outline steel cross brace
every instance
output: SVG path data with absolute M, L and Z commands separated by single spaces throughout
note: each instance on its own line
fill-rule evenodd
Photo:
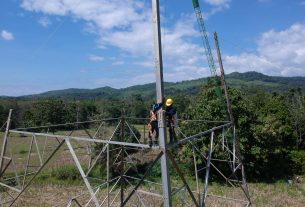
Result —
M 64 140 L 59 143 L 59 144 L 53 151 L 43 164 L 44 165 L 41 165 L 37 172 L 34 175 L 25 186 L 24 185 L 22 189 L 19 193 L 14 199 L 10 205 L 8 206 L 10 207 L 12 206 L 24 191 L 28 188 L 31 183 L 42 170 L 53 157 L 55 153 L 59 150 L 62 145 L 64 144 L 65 140 Z
M 208 185 L 210 169 L 212 153 L 213 149 L 214 132 L 214 130 L 211 134 L 209 149 L 209 153 L 207 161 L 206 173 L 205 182 L 204 195 L 203 193 L 202 203 L 203 207 L 207 206 L 206 205 L 206 202 L 208 189 Z
M 190 188 L 188 184 L 183 175 L 183 174 L 177 164 L 170 151 L 167 151 L 168 154 L 167 154 L 172 163 L 178 174 L 182 180 L 182 181 L 186 187 L 193 201 L 196 206 L 197 207 L 199 207 L 199 205 Z
M 163 155 L 163 151 L 161 151 L 153 162 L 150 166 L 146 171 L 144 175 L 143 175 L 141 179 L 138 183 L 133 189 L 132 191 L 127 197 L 122 204 L 122 207 L 124 207 L 132 196 L 137 190 L 143 182 L 145 178 L 150 172 L 152 168 L 157 162 L 161 157 Z
M 186 137 L 181 131 L 178 127 L 180 133 L 185 137 L 183 140 L 187 140 L 189 144 L 191 144 L 193 148 L 193 150 L 195 149 L 199 154 L 200 156 L 206 160 L 210 159 L 209 158 L 209 157 L 204 156 L 200 151 L 188 138 L 190 138 L 191 137 Z M 231 186 L 236 187 L 232 182 L 229 181 L 231 180 L 221 173 L 221 172 L 210 160 L 210 165 L 226 180 Z M 248 200 L 251 206 L 251 202 L 249 194 L 247 187 L 248 186 L 240 186 L 245 195 Z M 223 127 L 223 129 L 227 126 L 231 126 L 227 124 L 226 124 L 219 127 L 215 127 L 212 129 L 214 129 L 213 131 L 209 130 L 201 133 L 198 134 L 200 134 L 208 132 L 214 132 L 216 130 L 221 129 L 219 128 Z M 229 153 L 233 154 L 233 152 L 231 152 L 228 148 L 226 149 L 230 152 Z M 246 183 L 245 180 L 243 180 L 243 184 Z M 242 167 L 242 171 L 244 170 L 243 167 L 244 166 L 240 166 Z M 193 140 L 191 141 L 196 141 L 197 139 Z M 193 135 L 195 136 L 190 136 L 193 137 L 198 135 Z M 244 178 L 244 176 L 242 177 Z

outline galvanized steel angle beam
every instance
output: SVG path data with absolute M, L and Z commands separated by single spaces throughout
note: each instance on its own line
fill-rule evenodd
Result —
M 125 206 L 126 205 L 128 201 L 140 186 L 143 182 L 144 180 L 150 172 L 152 168 L 157 162 L 161 157 L 163 154 L 163 152 L 161 151 L 156 158 L 155 158 L 153 162 L 146 171 L 139 182 L 138 183 L 133 189 L 132 191 L 127 197 L 124 201 L 122 205 L 123 206 Z
M 14 199 L 12 203 L 9 205 L 12 206 L 14 204 L 19 197 L 30 185 L 35 178 L 41 171 L 51 159 L 54 155 L 60 148 L 64 143 L 65 141 L 64 139 L 54 150 L 48 158 L 38 170 L 31 178 L 23 187 L 21 191 L 19 193 Z
M 197 207 L 199 207 L 199 205 L 190 188 L 186 180 L 183 175 L 183 174 L 177 164 L 170 151 L 167 151 L 168 155 L 169 158 L 173 165 L 175 169 L 185 186 L 191 197 L 193 201 L 196 206 Z
M 83 170 L 78 158 L 77 157 L 74 150 L 72 145 L 71 144 L 69 139 L 65 139 L 67 145 L 69 149 L 75 163 L 82 177 L 87 188 L 96 207 L 99 207 L 99 203 L 97 198 L 96 197 L 94 192 L 93 191 L 92 187 L 89 182 Z

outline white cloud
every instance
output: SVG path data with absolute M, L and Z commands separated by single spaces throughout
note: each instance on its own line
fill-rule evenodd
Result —
M 224 9 L 228 9 L 230 6 L 230 4 L 231 0 L 206 0 L 204 1 L 212 6 L 212 7 L 211 11 L 204 13 L 204 17 L 206 18 L 224 10 Z
M 104 57 L 95 55 L 90 54 L 92 55 L 89 55 L 89 60 L 96 62 L 99 62 L 104 60 Z
M 80 73 L 88 73 L 89 70 L 85 68 L 84 68 L 80 70 Z
M 13 33 L 9 32 L 5 30 L 2 30 L 1 35 L 1 37 L 5 40 L 10 41 L 8 40 L 13 40 L 14 38 L 14 37 Z
M 134 1 L 130 0 L 120 1 L 122 0 L 89 0 L 85 1 L 81 0 L 54 0 L 50 1 L 42 0 L 23 0 L 21 6 L 23 8 L 28 11 L 41 12 L 45 14 L 65 16 L 63 15 L 70 15 L 76 18 L 83 19 L 90 22 L 94 22 L 99 28 L 104 29 L 108 29 L 128 27 L 132 23 L 138 21 L 142 21 L 146 16 L 143 10 L 145 8 L 143 3 L 139 0 Z
M 24 0 L 21 5 L 23 8 L 30 11 L 41 12 L 49 14 L 64 15 L 67 13 L 68 9 L 65 5 L 65 1 L 55 0 L 56 1 L 30 0 Z M 75 3 L 77 3 L 76 1 Z
M 213 6 L 215 6 L 228 7 L 230 2 L 232 1 L 230 0 L 205 0 L 206 2 Z
M 262 3 L 271 2 L 273 0 L 258 0 L 258 2 Z
M 44 27 L 49 27 L 47 26 L 51 25 L 51 22 L 49 18 L 47 17 L 43 17 L 39 19 L 38 22 L 40 24 Z
M 138 23 L 134 23 L 132 24 L 130 29 L 128 30 L 124 30 L 116 31 L 105 33 L 106 34 L 100 36 L 100 40 L 99 42 L 100 46 L 109 45 L 117 47 L 125 51 L 135 55 L 140 55 L 145 56 L 151 54 L 153 49 L 153 45 L 152 40 L 153 40 L 152 29 L 151 23 L 148 21 L 146 22 Z
M 226 66 L 227 72 L 231 72 L 235 71 L 242 72 L 253 70 L 264 73 L 270 75 L 293 76 L 305 76 L 305 25 L 301 24 L 295 24 L 283 31 L 279 31 L 271 30 L 266 32 L 261 35 L 258 41 L 258 48 L 256 54 L 252 53 L 244 53 L 240 55 L 236 56 L 225 56 L 224 59 Z
M 84 20 L 85 24 L 85 31 L 92 33 L 98 36 L 98 46 L 102 49 L 106 49 L 112 47 L 118 48 L 122 52 L 133 56 L 134 65 L 139 68 L 148 67 L 152 69 L 154 65 L 153 31 L 152 30 L 151 10 L 150 6 L 141 0 L 85 0 L 54 0 L 50 1 L 40 0 L 23 0 L 21 6 L 26 10 L 41 13 L 45 15 L 70 16 L 74 19 L 79 20 Z M 203 47 L 202 45 L 194 42 L 194 37 L 199 38 L 199 32 L 197 28 L 197 22 L 193 13 L 188 15 L 182 15 L 180 19 L 173 23 L 171 27 L 162 28 L 162 35 L 164 58 L 164 69 L 166 81 L 174 81 L 201 77 L 202 75 L 209 76 L 210 72 L 201 66 L 206 63 Z M 213 13 L 229 7 L 230 0 L 207 0 L 212 7 Z M 88 59 L 96 61 L 101 59 L 92 56 Z M 117 83 L 122 84 L 122 81 L 113 80 L 113 84 Z M 95 83 L 100 83 L 105 79 L 100 79 Z M 114 65 L 123 63 L 113 61 Z M 136 83 L 141 79 L 135 79 Z M 151 78 L 147 81 L 151 82 Z
M 123 65 L 125 62 L 123 60 L 119 60 L 114 62 L 113 61 L 112 65 L 117 65 L 115 66 L 119 65 Z
M 79 0 L 54 0 L 50 1 L 40 0 L 23 0 L 20 6 L 26 10 L 50 15 L 71 16 L 75 19 L 85 20 L 86 24 L 86 31 L 99 35 L 100 39 L 99 43 L 101 48 L 105 48 L 107 46 L 114 46 L 131 52 L 139 50 L 132 48 L 138 45 L 144 44 L 147 42 L 142 40 L 149 36 L 146 31 L 150 31 L 151 29 L 150 9 L 140 0 L 127 0 L 123 1 L 119 0 L 85 0 L 87 1 Z M 131 42 L 125 42 L 126 39 L 131 40 Z M 136 42 L 137 37 L 142 37 Z
M 304 5 L 305 5 L 305 1 L 303 1 L 299 4 Z

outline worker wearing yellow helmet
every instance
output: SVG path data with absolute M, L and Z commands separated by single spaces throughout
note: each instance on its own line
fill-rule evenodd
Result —
M 167 123 L 167 127 L 169 127 L 170 143 L 177 141 L 176 133 L 175 130 L 178 126 L 177 110 L 176 109 L 173 105 L 174 103 L 173 99 L 169 98 L 166 101 L 165 115 L 166 117 Z
M 157 103 L 153 105 L 152 104 L 152 109 L 150 111 L 150 121 L 148 124 L 148 132 L 149 144 L 150 146 L 159 144 L 158 143 L 158 138 L 159 134 L 157 112 L 161 109 L 165 102 L 165 107 L 164 113 L 166 117 L 166 121 L 168 129 L 169 129 L 170 141 L 171 143 L 177 140 L 176 138 L 176 134 L 175 130 L 178 125 L 177 112 L 177 111 L 173 106 L 173 99 L 170 98 L 165 101 L 165 99 L 165 97 L 162 102 L 163 103 Z
M 169 107 L 173 105 L 173 100 L 170 98 L 166 100 L 166 106 Z

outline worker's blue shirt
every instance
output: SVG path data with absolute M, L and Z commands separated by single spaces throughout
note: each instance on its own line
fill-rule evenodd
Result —
M 165 111 L 165 115 L 170 118 L 172 118 L 177 112 L 176 108 L 175 108 L 172 106 L 168 107 L 166 107 Z

